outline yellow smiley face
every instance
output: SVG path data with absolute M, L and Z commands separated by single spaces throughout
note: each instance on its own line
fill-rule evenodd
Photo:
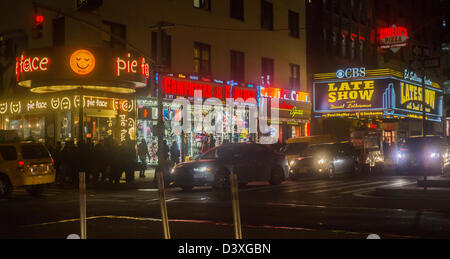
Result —
M 81 75 L 86 75 L 92 72 L 95 67 L 95 58 L 94 56 L 90 51 L 86 50 L 76 50 L 72 55 L 70 59 L 70 65 L 73 71 L 78 74 Z

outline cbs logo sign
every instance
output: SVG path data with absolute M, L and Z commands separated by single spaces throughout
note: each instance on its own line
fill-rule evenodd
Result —
M 338 70 L 336 73 L 336 75 L 338 79 L 342 79 L 346 78 L 348 79 L 352 78 L 365 77 L 366 75 L 366 68 L 347 68 L 349 69 L 342 70 Z

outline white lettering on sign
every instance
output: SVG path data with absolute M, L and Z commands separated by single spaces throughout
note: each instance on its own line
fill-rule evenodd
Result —
M 336 73 L 336 77 L 340 79 L 347 78 L 352 78 L 365 77 L 366 75 L 366 68 L 364 67 L 362 68 L 348 68 L 344 70 L 338 70 Z

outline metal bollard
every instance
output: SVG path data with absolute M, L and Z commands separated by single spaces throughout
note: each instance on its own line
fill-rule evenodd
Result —
M 231 173 L 230 176 L 230 180 L 232 200 L 233 216 L 234 220 L 235 238 L 238 239 L 242 239 L 241 219 L 240 214 L 239 198 L 238 191 L 238 183 L 237 176 L 235 173 Z
M 163 173 L 164 172 L 161 171 L 157 172 L 158 188 L 159 192 L 160 204 L 162 219 L 164 235 L 164 239 L 171 239 L 169 226 L 167 209 L 166 202 L 164 184 Z
M 80 209 L 80 215 L 81 239 L 87 239 L 87 235 L 86 216 L 86 183 L 85 178 L 86 180 L 86 176 L 85 172 L 80 172 L 79 175 L 79 189 Z

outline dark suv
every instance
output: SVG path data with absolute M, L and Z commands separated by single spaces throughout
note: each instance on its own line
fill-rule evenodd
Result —
M 268 181 L 274 185 L 278 185 L 288 178 L 289 172 L 289 167 L 287 161 L 282 154 L 280 154 L 263 145 L 255 144 L 231 144 L 229 145 L 220 146 L 210 150 L 193 161 L 180 164 L 174 167 L 171 173 L 171 178 L 175 184 L 185 190 L 189 190 L 196 186 L 212 186 L 219 189 L 229 186 L 229 176 L 230 172 L 236 172 L 239 184 L 244 185 L 250 182 L 257 181 Z
M 295 179 L 302 175 L 308 174 L 313 175 L 324 176 L 331 179 L 340 174 L 347 173 L 355 174 L 358 167 L 357 153 L 353 146 L 350 142 L 339 142 L 337 143 L 333 143 L 314 145 L 309 146 L 306 150 L 303 156 L 297 159 L 291 168 L 290 173 L 292 178 Z
M 423 137 L 412 137 L 406 140 L 405 144 L 400 147 L 395 157 L 396 170 L 397 174 L 414 174 L 423 175 L 424 172 L 428 174 L 443 174 L 449 162 L 448 159 L 448 146 L 445 140 L 438 136 L 427 136 Z

